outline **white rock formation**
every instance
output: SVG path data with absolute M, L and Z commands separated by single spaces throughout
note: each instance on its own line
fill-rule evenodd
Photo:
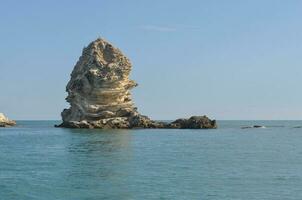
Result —
M 180 123 L 185 124 L 183 120 L 178 121 L 180 124 L 168 124 L 151 120 L 147 117 L 139 114 L 132 100 L 130 90 L 137 85 L 134 81 L 129 79 L 129 75 L 132 67 L 128 58 L 123 55 L 121 51 L 106 41 L 99 38 L 91 43 L 83 50 L 82 55 L 72 71 L 71 78 L 66 88 L 68 95 L 66 99 L 70 104 L 70 108 L 63 111 L 62 114 L 63 123 L 59 127 L 82 128 L 181 128 Z M 202 128 L 207 128 L 217 123 L 213 122 L 208 126 Z M 205 118 L 206 122 L 211 122 L 210 120 Z
M 0 113 L 0 127 L 7 127 L 16 125 L 16 122 L 7 118 L 3 113 Z

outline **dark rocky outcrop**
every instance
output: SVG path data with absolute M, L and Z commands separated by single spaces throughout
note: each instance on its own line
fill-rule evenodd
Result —
M 204 116 L 193 116 L 188 119 L 178 119 L 175 121 L 169 124 L 169 127 L 172 128 L 190 129 L 204 129 L 217 128 L 216 120 L 210 120 L 208 117 Z
M 121 51 L 103 39 L 97 39 L 84 48 L 82 54 L 74 68 L 69 82 L 66 88 L 68 95 L 66 99 L 70 104 L 70 108 L 63 110 L 62 115 L 63 123 L 56 127 L 77 128 L 102 128 L 111 129 L 120 128 L 124 129 L 133 128 L 190 128 L 194 129 L 209 128 L 217 128 L 216 120 L 211 120 L 205 116 L 194 116 L 188 119 L 179 119 L 171 123 L 158 122 L 150 119 L 146 116 L 140 114 L 134 106 L 131 95 L 130 90 L 138 85 L 129 78 L 132 66 L 128 58 L 123 55 Z

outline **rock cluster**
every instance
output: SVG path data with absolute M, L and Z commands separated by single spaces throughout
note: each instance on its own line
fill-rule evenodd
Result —
M 8 127 L 16 125 L 16 122 L 7 118 L 3 113 L 0 113 L 0 127 Z
M 66 88 L 68 95 L 66 99 L 70 104 L 70 109 L 65 109 L 61 112 L 63 123 L 56 127 L 79 128 L 106 128 L 110 129 L 115 128 L 201 128 L 216 128 L 216 121 L 210 119 L 205 116 L 196 116 L 189 119 L 179 119 L 171 123 L 158 122 L 150 119 L 146 116 L 141 115 L 134 106 L 131 96 L 130 90 L 138 85 L 128 78 L 132 67 L 128 58 L 123 55 L 121 51 L 103 39 L 99 38 L 91 43 L 83 50 L 82 55 L 72 71 L 71 78 Z

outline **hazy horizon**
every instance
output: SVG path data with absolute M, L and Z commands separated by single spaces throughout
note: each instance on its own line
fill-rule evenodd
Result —
M 131 78 L 140 84 L 132 92 L 135 105 L 141 113 L 157 120 L 182 118 L 194 115 L 207 115 L 218 120 L 302 120 L 302 95 L 299 91 L 301 83 L 302 71 L 301 62 L 302 43 L 301 38 L 302 32 L 301 11 L 302 1 L 295 0 L 287 1 L 260 0 L 246 1 L 231 0 L 226 2 L 189 0 L 185 2 L 165 1 L 155 1 L 130 1 L 126 2 L 110 1 L 91 1 L 87 2 L 59 1 L 46 2 L 34 1 L 19 2 L 11 1 L 2 1 L 0 9 L 1 26 L 0 39 L 0 84 L 2 88 L 0 98 L 0 111 L 12 119 L 21 120 L 60 120 L 60 114 L 63 109 L 69 107 L 65 100 L 66 95 L 65 87 L 70 78 L 70 74 L 80 55 L 83 48 L 98 37 L 104 38 L 120 49 L 132 62 Z

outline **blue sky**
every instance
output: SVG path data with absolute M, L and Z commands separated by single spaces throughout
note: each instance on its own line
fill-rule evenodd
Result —
M 158 0 L 148 1 L 144 0 L 70 1 L 63 0 L 57 1 L 28 1 L 0 0 L 0 83 L 1 87 L 0 102 L 0 111 L 15 119 L 60 119 L 60 112 L 67 107 L 65 88 L 72 70 L 84 46 L 98 37 L 103 37 L 121 49 L 132 60 L 133 68 L 131 77 L 140 84 L 133 91 L 133 97 L 140 112 L 155 119 L 171 119 L 206 114 L 215 119 L 302 119 L 302 92 L 301 94 L 302 76 L 302 1 L 296 0 L 230 0 L 226 1 L 210 0 L 188 0 L 184 1 L 168 0 Z

